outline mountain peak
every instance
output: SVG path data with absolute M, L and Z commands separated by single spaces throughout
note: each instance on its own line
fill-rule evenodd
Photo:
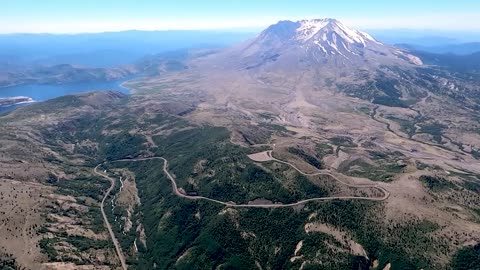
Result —
M 276 59 L 274 60 L 288 57 L 289 61 L 295 61 L 292 59 L 300 59 L 299 63 L 311 63 L 324 64 L 328 62 L 338 66 L 353 66 L 378 65 L 392 63 L 422 65 L 421 60 L 405 51 L 379 42 L 367 33 L 354 29 L 333 18 L 301 20 L 295 22 L 287 20 L 282 21 L 270 26 L 261 33 L 258 37 L 247 44 L 242 54 L 255 62 L 255 55 L 261 59 Z
M 308 41 L 312 39 L 319 41 L 326 41 L 330 37 L 336 40 L 336 38 L 342 38 L 346 42 L 350 44 L 360 44 L 364 47 L 367 46 L 367 43 L 372 42 L 379 44 L 380 42 L 377 41 L 372 37 L 366 33 L 356 30 L 347 26 L 341 22 L 335 19 L 331 18 L 322 19 L 302 20 L 297 22 L 299 25 L 296 32 L 296 39 L 302 41 Z
M 303 47 L 308 47 L 319 50 L 321 54 L 328 55 L 340 55 L 351 54 L 355 55 L 361 53 L 359 50 L 366 47 L 374 48 L 382 44 L 367 33 L 351 28 L 339 21 L 333 18 L 318 19 L 300 20 L 295 22 L 291 21 L 280 21 L 263 31 L 259 38 L 269 45 L 278 46 L 283 46 L 286 44 L 296 44 Z

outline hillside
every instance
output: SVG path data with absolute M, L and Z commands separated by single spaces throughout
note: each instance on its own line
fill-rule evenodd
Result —
M 293 21 L 282 21 L 267 28 L 253 39 L 224 50 L 199 52 L 172 58 L 157 57 L 143 60 L 148 75 L 126 83 L 135 93 L 129 96 L 110 91 L 63 97 L 21 108 L 0 117 L 1 183 L 3 205 L 0 233 L 12 236 L 0 240 L 0 263 L 35 269 L 64 269 L 68 267 L 87 269 L 122 269 L 122 256 L 128 269 L 467 269 L 469 262 L 477 260 L 480 239 L 480 167 L 480 127 L 478 115 L 478 91 L 472 79 L 427 63 L 422 56 L 381 43 L 369 35 L 353 29 L 334 19 Z M 103 220 L 103 210 L 114 235 L 113 240 Z

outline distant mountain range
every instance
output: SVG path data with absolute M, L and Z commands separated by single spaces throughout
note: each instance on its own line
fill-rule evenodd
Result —
M 447 54 L 466 55 L 478 52 L 480 52 L 480 42 L 469 42 L 471 43 L 448 44 L 429 46 L 415 44 L 405 43 L 400 44 L 396 44 L 396 46 L 411 50 L 420 51 L 439 54 Z
M 68 64 L 50 65 L 19 66 L 0 69 L 0 88 L 4 87 L 27 84 L 60 84 L 74 82 L 109 81 L 120 79 L 139 72 L 134 65 L 118 67 L 116 68 L 95 68 L 81 67 Z
M 212 31 L 180 31 L 131 31 L 76 34 L 6 34 L 0 35 L 0 68 L 17 64 L 40 64 L 47 65 L 70 64 L 94 67 L 109 67 L 130 64 L 143 57 L 176 50 L 202 48 L 226 47 L 256 36 L 254 32 Z M 439 53 L 469 54 L 480 50 L 480 42 L 463 41 L 451 33 L 440 33 L 433 37 L 430 32 L 381 31 L 371 31 L 369 37 L 386 44 L 401 44 L 401 48 Z M 480 35 L 475 39 L 476 36 L 470 33 L 463 36 L 469 36 L 473 40 L 480 40 Z M 282 24 L 287 27 L 288 21 Z M 324 24 L 329 20 L 325 19 Z
M 434 53 L 426 51 L 414 51 L 414 54 L 420 57 L 426 64 L 438 66 L 443 67 L 449 70 L 454 72 L 467 73 L 480 73 L 480 51 L 469 54 L 464 55 L 450 54 L 452 53 L 446 54 Z
M 427 30 L 399 29 L 364 29 L 371 35 L 385 43 L 392 44 L 416 44 L 422 46 L 428 46 L 426 47 L 454 44 L 459 44 L 476 42 L 480 42 L 480 32 L 464 31 L 457 30 L 457 31 Z
M 425 46 L 414 44 L 395 44 L 397 46 L 410 51 L 421 58 L 427 65 L 433 65 L 445 68 L 453 72 L 468 73 L 476 73 L 480 72 L 480 42 L 472 42 L 470 43 L 451 44 L 434 46 Z
M 72 64 L 93 67 L 109 67 L 133 63 L 140 58 L 147 56 L 174 50 L 185 49 L 228 46 L 254 36 L 254 33 L 246 32 L 202 31 L 125 31 L 121 32 L 115 32 L 83 34 L 8 34 L 0 35 L 0 67 L 15 64 L 41 64 L 45 65 Z

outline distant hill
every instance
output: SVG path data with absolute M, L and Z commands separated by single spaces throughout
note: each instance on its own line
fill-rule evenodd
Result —
M 473 53 L 480 52 L 480 42 L 471 42 L 469 43 L 451 44 L 447 44 L 432 46 L 428 46 L 408 43 L 396 44 L 396 46 L 412 50 L 419 51 L 423 51 L 431 53 L 442 54 L 468 55 Z
M 447 30 L 425 30 L 403 29 L 366 29 L 368 33 L 375 37 L 377 39 L 388 44 L 414 44 L 424 46 L 440 46 L 454 44 L 458 44 L 476 42 L 480 41 L 480 32 Z
M 247 39 L 254 34 L 243 32 L 209 31 L 124 31 L 118 32 L 79 34 L 9 34 L 0 35 L 0 66 L 19 64 L 29 64 L 33 63 L 45 65 L 71 64 L 95 67 L 108 67 L 129 64 L 145 56 L 173 50 L 212 47 L 223 47 Z
M 466 55 L 446 54 L 433 53 L 424 51 L 415 51 L 414 54 L 420 57 L 425 64 L 441 66 L 455 72 L 462 72 L 475 73 L 480 72 L 480 51 Z

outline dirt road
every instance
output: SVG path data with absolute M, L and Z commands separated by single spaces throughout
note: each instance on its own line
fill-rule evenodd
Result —
M 357 188 L 364 188 L 369 187 L 378 189 L 385 195 L 381 197 L 370 197 L 348 196 L 339 196 L 325 197 L 311 198 L 288 204 L 260 204 L 256 205 L 248 204 L 237 204 L 229 202 L 225 202 L 202 196 L 198 196 L 188 195 L 180 191 L 174 178 L 168 170 L 168 162 L 165 158 L 161 157 L 140 158 L 134 159 L 124 159 L 112 161 L 110 162 L 134 162 L 158 159 L 164 160 L 163 169 L 164 173 L 166 174 L 172 185 L 172 190 L 175 195 L 184 198 L 194 200 L 204 200 L 224 205 L 228 207 L 243 208 L 283 208 L 296 206 L 315 201 L 340 200 L 356 200 L 379 201 L 385 200 L 389 197 L 390 193 L 382 187 L 375 185 L 355 185 L 346 183 L 340 180 L 328 172 L 321 172 L 310 174 L 303 172 L 293 165 L 287 162 L 276 159 L 271 156 L 271 151 L 268 151 L 268 154 L 273 160 L 290 166 L 302 174 L 308 176 L 323 175 L 327 175 L 333 178 L 337 181 L 347 186 Z M 103 164 L 104 163 L 97 165 L 97 167 Z M 106 177 L 102 174 L 98 174 L 100 175 Z
M 171 183 L 173 193 L 177 196 L 192 200 L 204 200 L 234 208 L 282 208 L 298 206 L 309 202 L 335 200 L 356 200 L 377 201 L 381 201 L 385 200 L 389 197 L 390 193 L 382 187 L 375 185 L 357 185 L 345 183 L 330 173 L 325 171 L 309 174 L 302 171 L 292 164 L 288 162 L 276 159 L 272 155 L 272 150 L 265 151 L 265 155 L 269 158 L 263 161 L 276 161 L 290 166 L 301 174 L 306 176 L 327 175 L 339 182 L 347 186 L 357 188 L 363 188 L 368 187 L 375 188 L 381 191 L 385 195 L 382 197 L 369 197 L 343 196 L 321 197 L 302 200 L 294 203 L 286 204 L 257 204 L 253 205 L 249 204 L 237 204 L 229 202 L 225 202 L 201 196 L 196 196 L 188 195 L 180 191 L 174 178 L 168 170 L 168 162 L 165 158 L 161 157 L 140 158 L 134 159 L 123 159 L 112 161 L 109 163 L 126 162 L 135 162 L 159 159 L 163 160 L 163 171 L 167 176 Z M 123 270 L 127 270 L 125 259 L 120 246 L 115 236 L 105 213 L 104 206 L 105 201 L 115 186 L 115 180 L 104 173 L 98 171 L 98 168 L 106 162 L 97 165 L 93 170 L 94 174 L 98 175 L 105 178 L 110 181 L 111 185 L 107 191 L 101 203 L 101 212 L 106 226 L 108 230 L 115 248 Z
M 121 263 L 122 268 L 123 270 L 127 270 L 127 267 L 123 253 L 119 244 L 114 234 L 110 224 L 105 213 L 104 208 L 104 204 L 106 199 L 109 195 L 115 186 L 115 180 L 107 175 L 98 171 L 98 167 L 105 163 L 101 163 L 95 167 L 93 171 L 94 173 L 95 174 L 105 178 L 110 181 L 111 185 L 108 189 L 105 195 L 102 200 L 101 205 L 101 213 L 103 217 L 104 221 L 109 233 L 116 250 L 117 255 Z
M 328 170 L 318 170 L 318 172 L 314 173 L 306 173 L 302 171 L 294 165 L 288 162 L 280 160 L 272 156 L 272 150 L 268 150 L 270 151 L 265 151 L 266 155 L 271 158 L 270 159 L 270 160 L 285 164 L 291 167 L 301 174 L 307 176 L 313 176 L 324 175 L 332 177 L 335 181 L 339 182 L 344 185 L 349 187 L 358 188 L 374 188 L 381 191 L 384 195 L 385 199 L 388 198 L 389 194 L 384 188 L 379 186 L 375 184 L 350 184 L 343 181 L 339 179 L 335 176 Z

